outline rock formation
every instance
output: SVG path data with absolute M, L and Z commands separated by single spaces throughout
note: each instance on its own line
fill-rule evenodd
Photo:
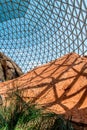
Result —
M 1 82 L 4 81 L 13 79 L 18 77 L 23 74 L 21 69 L 20 69 L 16 63 L 15 63 L 9 58 L 2 53 L 0 51 L 0 80 Z
M 55 113 L 64 115 L 66 119 L 71 118 L 73 122 L 79 123 L 87 125 L 87 59 L 86 57 L 82 57 L 79 55 L 74 53 L 70 53 L 45 65 L 43 65 L 37 68 L 18 78 L 11 81 L 8 81 L 0 84 L 0 95 L 2 95 L 5 99 L 8 95 L 8 94 L 12 92 L 17 90 L 21 91 L 22 95 L 22 97 L 26 102 L 31 99 L 33 104 L 34 103 L 39 104 L 39 105 L 52 112 L 56 112 Z

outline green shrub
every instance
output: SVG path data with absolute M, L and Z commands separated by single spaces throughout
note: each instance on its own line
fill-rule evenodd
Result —
M 70 121 L 66 121 L 61 117 L 60 116 L 53 113 L 46 113 L 41 109 L 37 109 L 36 106 L 28 103 L 28 104 L 23 101 L 19 93 L 15 92 L 17 93 L 12 94 L 12 97 L 10 95 L 11 101 L 12 99 L 11 106 L 7 107 L 3 107 L 3 105 L 0 109 L 0 130 L 73 130 L 72 125 L 71 127 L 71 123 Z

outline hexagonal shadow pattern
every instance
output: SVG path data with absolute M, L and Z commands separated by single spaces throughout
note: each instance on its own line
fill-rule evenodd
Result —
M 3 52 L 10 57 L 21 67 L 24 72 L 26 72 L 35 67 L 48 62 L 54 60 L 59 57 L 70 52 L 75 52 L 82 55 L 86 55 L 87 53 L 87 4 L 86 0 L 0 0 L 0 51 Z

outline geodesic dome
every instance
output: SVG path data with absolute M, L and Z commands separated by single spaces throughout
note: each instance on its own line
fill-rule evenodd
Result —
M 85 0 L 0 0 L 0 51 L 5 53 L 5 54 L 11 58 L 21 67 L 24 72 L 26 72 L 36 66 L 46 63 L 59 57 L 67 53 L 71 52 L 75 52 L 82 55 L 87 54 L 87 1 Z

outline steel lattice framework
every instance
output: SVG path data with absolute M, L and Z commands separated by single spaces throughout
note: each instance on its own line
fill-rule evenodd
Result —
M 59 57 L 67 53 L 71 52 L 75 52 L 82 55 L 87 54 L 87 1 L 85 0 L 0 0 L 0 51 L 3 52 L 14 60 L 23 70 L 25 72 L 35 67 L 36 66 L 46 63 Z

